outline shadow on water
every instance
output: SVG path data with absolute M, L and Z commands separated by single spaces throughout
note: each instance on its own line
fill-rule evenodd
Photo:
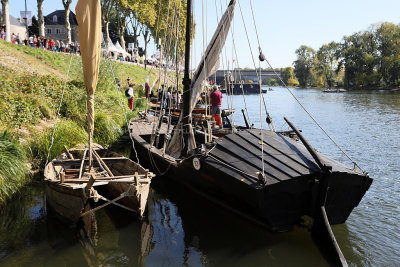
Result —
M 305 228 L 296 228 L 293 232 L 275 234 L 219 208 L 197 196 L 184 191 L 171 184 L 169 179 L 163 177 L 152 183 L 154 190 L 149 217 L 154 229 L 155 246 L 150 254 L 157 254 L 163 266 L 281 266 L 306 265 L 327 266 L 327 263 L 312 240 L 310 233 Z M 155 263 L 153 257 L 148 257 L 146 262 L 152 267 Z
M 82 237 L 82 229 L 68 226 L 62 223 L 46 208 L 44 184 L 39 182 L 24 187 L 20 194 L 12 199 L 7 205 L 2 207 L 0 211 L 0 266 L 54 266 L 58 264 L 66 266 L 101 266 L 105 265 L 118 266 L 142 266 L 146 257 L 151 249 L 152 227 L 147 221 L 140 222 L 122 211 L 117 211 L 113 209 L 106 209 L 96 212 L 96 221 L 97 229 L 90 238 Z

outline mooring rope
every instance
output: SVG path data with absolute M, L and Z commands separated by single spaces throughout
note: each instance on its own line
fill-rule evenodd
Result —
M 278 75 L 276 71 L 272 66 L 266 57 L 264 59 L 268 65 L 272 70 L 274 72 L 275 76 L 279 78 L 279 79 L 283 85 L 287 90 L 300 106 L 313 121 L 321 130 L 333 143 L 353 164 L 355 169 L 356 165 L 365 175 L 366 171 L 362 169 L 360 165 L 349 156 L 326 131 L 317 121 L 312 115 L 304 106 L 293 93 L 282 79 L 280 75 Z M 262 54 L 259 38 L 255 21 L 255 18 L 252 5 L 252 0 L 250 0 L 250 4 L 252 13 L 253 21 L 256 30 L 256 34 L 258 42 L 260 54 Z
M 66 77 L 63 88 L 60 101 L 58 107 L 55 123 L 52 134 L 51 138 L 51 142 L 48 150 L 48 154 L 47 154 L 45 166 L 48 164 L 51 150 L 54 143 L 55 132 L 57 127 L 59 115 L 60 115 L 61 106 L 63 102 L 63 98 L 64 96 L 65 90 L 69 75 L 71 66 L 72 59 L 72 55 L 73 55 L 71 52 L 70 58 L 69 65 Z

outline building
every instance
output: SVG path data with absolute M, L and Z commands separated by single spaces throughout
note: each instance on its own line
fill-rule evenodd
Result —
M 12 36 L 13 32 L 16 36 L 19 34 L 21 40 L 24 40 L 26 35 L 26 29 L 25 22 L 21 21 L 21 19 L 18 19 L 10 15 L 9 17 L 10 21 L 10 33 Z M 2 17 L 2 12 L 0 8 L 0 17 Z
M 48 37 L 54 40 L 61 40 L 65 42 L 67 41 L 67 34 L 65 26 L 65 10 L 57 10 L 44 17 L 45 27 L 45 37 Z M 75 14 L 71 10 L 69 16 L 69 20 L 71 27 L 71 41 L 73 42 L 78 41 L 78 26 Z

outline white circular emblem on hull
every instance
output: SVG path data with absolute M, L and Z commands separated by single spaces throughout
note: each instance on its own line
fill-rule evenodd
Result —
M 198 171 L 199 169 L 200 171 L 201 163 L 200 165 L 200 160 L 197 158 L 193 158 L 193 165 L 194 169 Z

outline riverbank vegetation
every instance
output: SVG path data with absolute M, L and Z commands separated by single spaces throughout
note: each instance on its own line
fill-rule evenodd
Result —
M 297 59 L 294 63 L 294 73 L 301 87 L 341 87 L 357 89 L 381 89 L 396 88 L 400 87 L 400 26 L 386 22 L 379 24 L 371 25 L 368 30 L 357 32 L 349 36 L 345 36 L 340 43 L 331 42 L 322 46 L 317 50 L 307 46 L 303 45 L 296 50 Z
M 0 203 L 4 203 L 10 196 L 29 180 L 30 174 L 34 173 L 43 168 L 49 150 L 52 133 L 55 126 L 54 143 L 50 152 L 49 161 L 64 151 L 63 146 L 72 147 L 77 144 L 86 142 L 87 137 L 86 128 L 86 94 L 84 84 L 80 57 L 75 55 L 68 55 L 27 47 L 14 45 L 0 39 L 0 106 Z M 145 100 L 136 98 L 134 111 L 130 111 L 127 107 L 126 99 L 124 92 L 127 87 L 126 79 L 128 75 L 136 85 L 134 89 L 136 96 L 142 95 L 142 85 L 145 81 L 150 71 L 139 66 L 111 61 L 102 60 L 100 66 L 99 82 L 95 96 L 95 120 L 94 141 L 102 145 L 109 145 L 120 137 L 124 133 L 121 129 L 125 126 L 124 109 L 129 118 L 137 115 L 137 110 L 145 105 Z M 117 90 L 113 78 L 111 67 L 121 84 L 121 91 Z M 64 85 L 65 91 L 58 118 L 57 114 Z M 66 78 L 70 62 L 71 66 L 68 81 Z M 153 71 L 150 81 L 156 78 Z

